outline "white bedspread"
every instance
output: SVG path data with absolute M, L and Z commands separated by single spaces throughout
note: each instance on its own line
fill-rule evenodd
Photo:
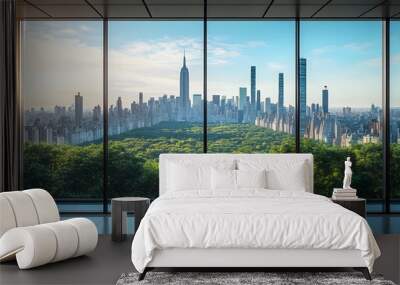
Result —
M 372 272 L 374 260 L 381 255 L 372 233 L 365 219 L 354 213 L 341 207 L 322 196 L 304 192 L 250 189 L 232 192 L 220 193 L 218 197 L 204 193 L 185 191 L 184 196 L 172 193 L 163 195 L 154 201 L 143 219 L 134 238 L 132 246 L 132 261 L 136 269 L 141 273 L 151 260 L 155 249 L 176 248 L 255 248 L 326 249 L 359 249 L 367 267 Z

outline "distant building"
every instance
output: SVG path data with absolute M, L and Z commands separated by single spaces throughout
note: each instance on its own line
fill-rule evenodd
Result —
M 380 142 L 379 138 L 380 137 L 372 136 L 369 134 L 365 135 L 364 135 L 362 139 L 362 143 L 365 144 L 369 144 L 371 143 L 376 144 Z
M 350 116 L 351 114 L 351 107 L 345 106 L 347 107 L 343 107 L 342 111 L 343 109 L 343 115 L 346 116 Z
M 272 113 L 271 99 L 272 98 L 268 97 L 266 98 L 265 99 L 265 113 L 270 114 Z
M 197 108 L 202 106 L 202 95 L 200 94 L 193 94 L 193 108 Z
M 253 110 L 257 109 L 255 108 L 256 106 L 256 66 L 251 66 L 251 94 L 250 92 L 251 100 L 250 102 Z
M 247 94 L 247 88 L 243 87 L 240 87 L 239 90 L 239 110 L 244 110 L 245 104 L 246 106 Z
M 221 96 L 220 106 L 221 110 L 222 115 L 223 114 L 225 113 L 226 97 L 227 96 Z
M 279 115 L 283 115 L 284 111 L 284 75 L 283 73 L 279 73 L 279 84 L 278 101 L 278 111 Z
M 139 105 L 142 106 L 143 104 L 143 92 L 139 92 Z
M 326 114 L 329 112 L 329 98 L 327 86 L 324 86 L 324 89 L 322 91 L 322 105 L 323 113 Z
M 117 114 L 119 118 L 121 118 L 123 114 L 123 110 L 122 101 L 121 97 L 118 97 L 117 102 Z
M 75 95 L 75 125 L 76 127 L 80 127 L 82 126 L 83 114 L 83 96 L 80 95 L 80 93 L 79 91 L 77 95 Z
M 311 112 L 313 115 L 316 111 L 316 105 L 317 104 L 313 103 L 311 105 Z
M 256 106 L 256 110 L 257 112 L 261 112 L 261 94 L 260 90 L 257 90 L 257 95 Z
M 189 72 L 187 67 L 186 66 L 186 59 L 184 54 L 183 61 L 183 65 L 180 72 L 180 102 L 181 106 L 180 115 L 180 120 L 186 121 L 188 116 L 188 112 L 190 107 L 189 90 Z
M 299 85 L 300 113 L 300 136 L 303 137 L 306 129 L 307 123 L 306 110 L 307 112 L 306 98 L 307 94 L 306 93 L 307 66 L 306 59 L 304 58 L 300 58 L 299 67 Z
M 100 105 L 98 105 L 94 107 L 93 112 L 93 121 L 96 122 L 100 122 L 101 118 L 101 109 Z
M 220 105 L 220 100 L 221 96 L 219 95 L 212 95 L 212 100 L 213 104 L 219 107 Z

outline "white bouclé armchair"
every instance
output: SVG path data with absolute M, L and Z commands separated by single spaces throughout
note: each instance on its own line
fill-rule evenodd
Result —
M 94 250 L 96 247 L 98 239 L 98 233 L 96 227 L 93 222 L 85 218 L 76 218 L 60 221 L 58 209 L 52 196 L 46 191 L 42 189 L 31 189 L 23 191 L 4 192 L 0 193 L 0 262 L 16 259 L 20 269 L 27 269 L 62 260 L 86 254 Z

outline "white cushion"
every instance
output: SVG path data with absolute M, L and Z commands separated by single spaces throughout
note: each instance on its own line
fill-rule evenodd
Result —
M 10 202 L 5 197 L 0 195 L 0 237 L 6 232 L 11 229 L 17 227 L 16 222 L 12 207 L 11 206 Z
M 173 191 L 181 191 L 197 189 L 206 189 L 209 184 L 209 180 L 208 176 L 210 175 L 210 167 L 199 167 L 187 166 L 180 164 L 174 163 L 170 163 L 169 168 L 169 173 L 170 173 L 168 181 L 168 188 Z
M 51 261 L 51 262 L 55 262 L 69 258 L 74 256 L 77 251 L 78 247 L 79 237 L 78 239 L 78 234 L 76 230 L 72 228 L 71 224 L 70 224 L 65 221 L 58 222 L 45 224 L 43 226 L 50 228 L 52 232 L 55 236 L 57 241 L 57 249 L 55 255 Z
M 18 265 L 20 269 L 27 269 L 45 264 L 51 262 L 55 255 L 57 250 L 57 240 L 52 230 L 42 225 L 35 225 L 37 226 L 22 227 L 18 227 L 10 230 L 3 235 L 0 239 L 0 262 L 4 259 L 8 260 L 12 257 L 16 257 Z
M 215 191 L 222 190 L 226 190 L 231 191 L 236 189 L 236 170 L 226 169 L 220 169 L 212 168 L 211 171 L 211 189 Z
M 98 239 L 97 230 L 94 224 L 90 220 L 82 218 L 77 218 L 63 221 L 26 227 L 20 227 L 14 228 L 6 232 L 0 239 L 0 261 L 7 260 L 15 256 L 20 269 L 27 269 L 62 260 L 82 255 L 91 251 L 96 247 Z
M 39 221 L 38 222 L 39 224 L 55 222 L 60 220 L 58 209 L 56 204 L 54 200 L 50 194 L 46 191 L 42 189 L 28 189 L 21 192 L 28 195 L 32 200 L 34 204 Z
M 306 191 L 305 163 L 301 162 L 302 163 L 292 164 L 291 167 L 281 169 L 277 168 L 268 170 L 267 173 L 267 179 L 268 189 L 279 190 L 302 191 Z
M 15 218 L 17 228 L 18 227 L 30 226 L 35 225 L 39 223 L 37 212 L 32 200 L 29 195 L 21 191 L 11 191 L 9 192 L 2 192 L 1 195 L 8 200 L 13 211 Z
M 64 221 L 68 223 L 74 227 L 78 235 L 78 241 L 79 239 L 78 247 L 73 257 L 80 256 L 92 251 L 96 248 L 98 240 L 98 233 L 95 224 L 91 221 L 85 218 L 75 218 L 66 220 Z
M 275 160 L 266 161 L 264 160 L 244 161 L 238 160 L 238 166 L 239 170 L 249 170 L 247 171 L 255 170 L 266 169 L 267 175 L 267 189 L 278 190 L 301 191 L 306 191 L 307 187 L 306 166 L 305 161 L 281 161 L 277 159 Z
M 215 162 L 211 165 L 204 164 L 200 163 L 196 163 L 191 161 L 182 161 L 176 160 L 168 163 L 167 191 L 174 191 L 197 190 L 210 190 L 212 186 L 211 185 L 211 168 L 220 169 L 235 169 L 235 163 L 232 161 L 221 161 Z
M 43 265 L 50 262 L 55 262 L 69 258 L 85 254 L 91 251 L 96 247 L 98 239 L 98 235 L 96 227 L 92 221 L 82 218 L 77 218 L 64 221 L 59 221 L 59 215 L 57 207 L 54 200 L 47 191 L 40 189 L 31 189 L 23 191 L 4 192 L 0 193 L 0 262 L 16 259 L 20 269 L 25 269 Z
M 243 188 L 256 188 L 258 189 L 267 187 L 267 180 L 266 171 L 267 170 L 264 169 L 260 170 L 236 170 L 236 174 L 237 186 L 238 189 Z

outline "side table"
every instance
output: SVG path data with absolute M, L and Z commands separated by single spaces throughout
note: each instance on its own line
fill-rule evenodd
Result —
M 358 214 L 364 218 L 366 218 L 366 199 L 361 198 L 357 198 L 355 199 L 332 199 L 333 202 L 340 205 L 345 208 L 354 212 Z
M 112 204 L 112 241 L 122 241 L 126 239 L 127 229 L 127 213 L 133 213 L 135 217 L 135 233 L 139 226 L 140 222 L 144 216 L 150 204 L 150 199 L 141 197 L 122 197 L 118 198 L 113 198 L 111 202 Z

